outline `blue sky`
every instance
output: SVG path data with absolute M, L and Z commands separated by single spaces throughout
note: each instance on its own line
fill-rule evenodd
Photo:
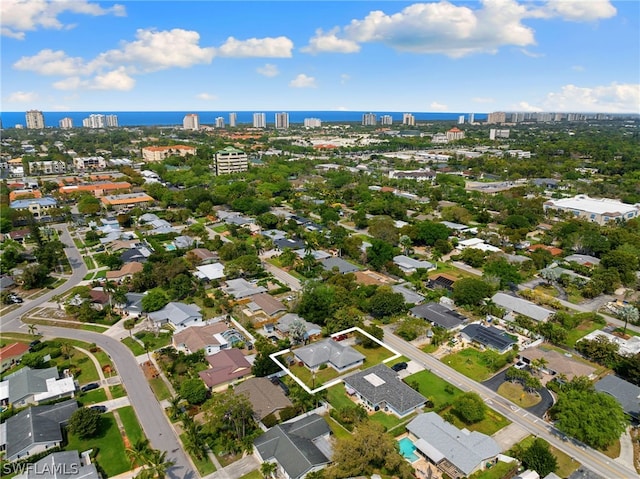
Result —
M 498 111 L 570 111 L 640 113 L 640 2 L 600 0 L 548 0 L 542 1 L 490 0 L 466 2 L 330 1 L 166 1 L 92 2 L 84 0 L 2 0 L 0 7 L 2 72 L 1 98 L 3 111 L 38 109 L 46 111 L 151 110 L 375 110 L 420 112 L 437 111 L 481 112 Z

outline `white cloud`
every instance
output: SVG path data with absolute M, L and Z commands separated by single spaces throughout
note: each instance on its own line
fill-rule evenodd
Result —
M 341 53 L 356 53 L 360 51 L 360 46 L 354 41 L 337 37 L 338 28 L 335 28 L 325 34 L 322 29 L 316 30 L 316 35 L 310 39 L 308 46 L 302 48 L 301 51 L 313 54 L 326 52 Z
M 111 90 L 128 91 L 134 88 L 136 82 L 132 77 L 127 74 L 124 67 L 121 67 L 117 69 L 103 74 L 96 75 L 88 85 L 88 88 L 94 90 Z
M 347 107 L 343 106 L 337 106 L 339 107 L 335 107 L 334 110 L 339 111 L 349 111 L 349 109 Z
M 63 50 L 54 51 L 49 49 L 45 49 L 30 57 L 22 57 L 12 66 L 19 70 L 32 71 L 41 75 L 71 76 L 90 72 L 89 69 L 82 58 L 76 57 L 69 57 Z
M 609 85 L 590 87 L 581 87 L 571 84 L 563 86 L 559 92 L 552 92 L 548 94 L 542 103 L 545 111 L 565 111 L 588 112 L 617 113 L 639 113 L 640 97 L 640 84 L 621 84 L 614 82 Z
M 207 93 L 201 93 L 197 95 L 196 94 L 196 98 L 206 101 L 213 101 L 218 99 L 219 98 L 215 95 Z
M 257 72 L 262 75 L 268 77 L 274 77 L 278 75 L 280 73 L 276 65 L 267 63 L 263 66 L 256 69 Z
M 87 80 L 83 81 L 80 77 L 73 76 L 55 82 L 51 85 L 56 89 L 61 90 L 68 90 L 68 91 L 81 89 L 86 87 L 88 84 Z
M 100 16 L 110 14 L 121 16 L 126 15 L 125 7 L 117 4 L 107 8 L 103 8 L 99 4 L 85 0 L 59 0 L 55 1 L 39 0 L 1 0 L 0 5 L 0 18 L 1 32 L 3 36 L 19 39 L 24 39 L 26 31 L 33 31 L 41 28 L 58 30 L 70 27 L 61 22 L 58 18 L 60 14 L 68 12 L 93 16 Z
M 130 73 L 157 71 L 175 67 L 186 68 L 198 64 L 210 64 L 215 54 L 215 47 L 199 47 L 200 34 L 195 31 L 176 28 L 171 30 L 158 31 L 149 29 L 138 29 L 136 33 L 136 40 L 131 42 L 122 42 L 121 48 L 108 51 L 98 56 L 94 61 L 99 65 L 126 66 Z
M 544 111 L 543 108 L 536 106 L 532 105 L 525 101 L 521 101 L 523 102 L 520 102 L 514 107 L 512 109 L 517 111 L 530 112 L 539 112 Z
M 274 38 L 268 37 L 260 39 L 256 38 L 252 38 L 245 40 L 239 40 L 233 37 L 229 37 L 226 41 L 217 51 L 220 56 L 225 57 L 260 57 L 283 58 L 288 58 L 292 56 L 293 42 L 288 38 L 284 36 Z
M 545 54 L 544 53 L 540 53 L 532 52 L 524 48 L 521 48 L 520 50 L 523 55 L 533 58 L 540 58 L 545 56 Z
M 10 103 L 29 103 L 34 101 L 38 99 L 38 95 L 36 92 L 32 92 L 16 91 L 8 96 L 6 101 Z
M 305 74 L 298 74 L 289 84 L 290 87 L 299 88 L 313 88 L 317 87 L 315 77 L 308 76 Z
M 446 111 L 448 110 L 448 106 L 444 104 L 435 101 L 431 103 L 430 106 L 431 111 Z
M 475 97 L 471 99 L 473 100 L 472 101 L 476 103 L 494 103 L 495 101 L 495 99 L 494 98 L 486 97 Z
M 585 21 L 597 21 L 595 20 L 610 18 L 616 15 L 617 9 L 611 4 L 609 0 L 548 0 L 547 5 L 541 10 L 549 16 L 558 16 L 565 20 L 578 22 Z

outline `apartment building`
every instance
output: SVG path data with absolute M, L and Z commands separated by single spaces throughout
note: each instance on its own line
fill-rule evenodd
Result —
M 127 182 L 98 182 L 89 184 L 61 186 L 58 191 L 63 195 L 68 195 L 85 192 L 91 194 L 96 197 L 100 197 L 110 193 L 130 191 L 132 185 Z
M 390 115 L 383 115 L 381 118 L 381 125 L 386 125 L 388 126 L 393 124 L 393 117 Z
M 18 210 L 27 210 L 31 212 L 35 218 L 40 218 L 48 215 L 49 210 L 57 207 L 57 201 L 52 197 L 44 197 L 40 198 L 17 199 L 9 204 L 10 208 Z
M 69 129 L 73 128 L 73 120 L 69 117 L 65 117 L 59 121 L 59 128 L 64 129 Z
M 495 129 L 491 128 L 489 132 L 489 136 L 490 140 L 494 140 L 498 138 L 501 138 L 508 139 L 510 135 L 510 130 L 508 129 Z
M 264 113 L 254 113 L 253 116 L 253 127 L 256 128 L 266 128 L 266 114 Z
M 73 159 L 74 168 L 77 170 L 86 170 L 90 169 L 93 170 L 98 169 L 102 169 L 106 168 L 106 163 L 105 159 L 101 156 L 95 156 L 91 157 L 77 157 Z
M 183 130 L 192 130 L 194 131 L 199 130 L 200 126 L 199 119 L 199 114 L 191 113 L 184 116 L 183 121 Z
M 281 112 L 283 113 L 276 113 L 275 116 L 275 128 L 278 129 L 288 129 L 289 127 L 289 114 L 285 112 Z
M 29 174 L 57 174 L 66 172 L 66 165 L 63 161 L 51 160 L 46 160 L 42 161 L 33 161 L 28 163 L 29 169 Z
M 455 141 L 460 140 L 465 138 L 465 132 L 456 127 L 452 128 L 446 132 L 446 136 L 448 141 Z
M 225 122 L 224 117 L 216 117 L 215 122 L 215 128 L 222 129 L 226 128 L 225 127 Z
M 413 114 L 409 113 L 404 113 L 403 116 L 402 124 L 405 125 L 411 126 L 415 126 L 415 118 Z
M 237 113 L 233 112 L 229 113 L 229 126 L 232 127 L 232 128 L 237 126 Z
M 244 151 L 231 147 L 227 147 L 222 150 L 215 153 L 215 169 L 218 176 L 232 173 L 248 171 L 248 157 Z
M 196 147 L 184 145 L 172 145 L 170 146 L 151 146 L 142 148 L 142 154 L 144 162 L 158 162 L 163 160 L 170 156 L 177 156 L 184 157 L 187 155 L 195 155 L 197 150 Z
M 38 110 L 28 110 L 25 115 L 26 119 L 26 125 L 27 129 L 44 129 L 45 125 L 43 112 Z
M 492 112 L 488 114 L 487 122 L 488 124 L 505 123 L 506 121 L 506 113 L 504 112 Z
M 322 126 L 322 123 L 321 119 L 317 118 L 305 118 L 303 123 L 305 128 L 318 128 Z
M 365 126 L 375 126 L 377 123 L 377 118 L 376 114 L 372 113 L 366 113 L 368 114 L 363 114 L 362 119 L 362 125 Z

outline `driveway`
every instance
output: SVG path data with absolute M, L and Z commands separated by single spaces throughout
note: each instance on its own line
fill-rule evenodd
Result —
M 543 418 L 546 412 L 554 403 L 553 397 L 549 391 L 545 388 L 542 388 L 536 391 L 541 397 L 541 401 L 537 404 L 528 408 L 523 408 L 528 412 L 540 418 Z M 497 392 L 500 385 L 506 381 L 506 373 L 507 369 L 505 369 L 498 373 L 486 381 L 482 382 L 483 385 L 496 392 Z

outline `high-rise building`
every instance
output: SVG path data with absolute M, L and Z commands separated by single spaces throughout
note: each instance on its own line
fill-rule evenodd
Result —
M 452 128 L 446 132 L 446 137 L 448 141 L 455 141 L 460 140 L 465 138 L 465 132 L 461 130 L 456 127 Z
M 318 118 L 305 118 L 304 121 L 304 127 L 310 128 L 314 128 L 321 127 L 322 125 L 322 121 Z
M 384 125 L 392 125 L 393 123 L 393 119 L 391 115 L 383 115 L 381 118 L 381 124 Z
M 494 140 L 497 138 L 509 138 L 510 134 L 510 130 L 508 129 L 496 129 L 492 128 L 491 130 L 490 128 L 489 136 L 490 140 Z
M 229 126 L 232 127 L 232 128 L 237 126 L 237 113 L 233 112 L 229 113 Z
M 506 121 L 506 113 L 504 112 L 493 112 L 488 114 L 487 122 L 488 124 L 501 123 L 505 123 Z
M 465 122 L 465 117 L 464 115 L 460 115 L 458 118 L 458 124 L 464 124 Z
M 415 118 L 413 114 L 409 113 L 404 113 L 403 115 L 403 119 L 402 121 L 403 125 L 414 126 L 415 126 Z
M 474 113 L 469 113 L 468 116 L 468 123 L 470 124 L 474 124 L 475 120 L 475 116 Z
M 365 126 L 375 126 L 377 123 L 377 118 L 376 114 L 372 113 L 367 113 L 369 114 L 363 114 L 362 119 L 362 125 Z
M 105 119 L 106 121 L 106 126 L 109 127 L 118 127 L 118 119 L 117 115 L 113 114 L 109 114 L 111 115 L 106 115 Z
M 199 130 L 199 115 L 194 113 L 191 113 L 184 116 L 183 121 L 183 129 L 186 130 Z
M 83 119 L 83 127 L 95 129 L 100 128 L 105 128 L 106 119 L 105 115 L 99 114 L 92 114 L 87 118 Z
M 266 114 L 264 113 L 254 113 L 253 116 L 253 127 L 256 128 L 266 128 Z
M 248 159 L 247 154 L 240 150 L 229 146 L 220 151 L 216 152 L 215 157 L 215 167 L 217 175 L 221 175 L 247 171 L 248 167 Z
M 36 110 L 30 110 L 26 112 L 26 125 L 27 129 L 45 129 L 44 116 L 42 111 Z
M 275 116 L 275 128 L 278 129 L 288 129 L 289 127 L 289 114 L 285 112 L 281 112 L 283 113 L 276 113 Z
M 215 127 L 217 128 L 221 128 L 221 129 L 225 128 L 225 124 L 224 117 L 216 117 L 215 122 Z
M 59 128 L 64 129 L 69 129 L 73 128 L 73 122 L 72 118 L 68 117 L 64 117 L 66 118 L 62 118 L 59 122 Z

